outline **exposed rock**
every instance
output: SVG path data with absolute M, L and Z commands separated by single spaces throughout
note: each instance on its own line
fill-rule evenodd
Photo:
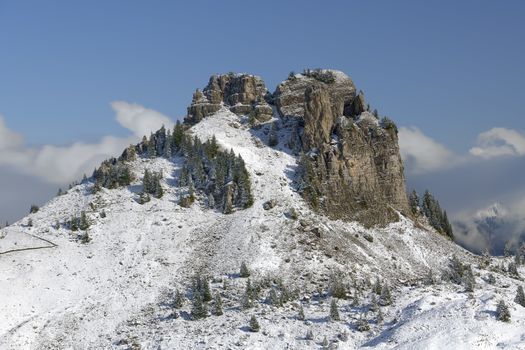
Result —
M 275 199 L 271 199 L 263 204 L 263 208 L 266 210 L 269 210 L 273 208 L 277 205 L 277 201 Z
M 398 216 L 393 209 L 408 213 L 408 203 L 405 192 L 405 182 L 402 162 L 399 151 L 397 132 L 395 127 L 385 127 L 370 113 L 365 111 L 365 99 L 362 93 L 357 94 L 352 80 L 340 72 L 333 71 L 334 80 L 310 76 L 298 75 L 280 84 L 273 97 L 281 116 L 296 119 L 295 128 L 301 141 L 299 145 L 301 151 L 308 155 L 302 161 L 309 163 L 310 174 L 302 178 L 307 181 L 302 193 L 312 205 L 330 217 L 359 221 L 366 225 L 384 224 L 398 220 Z M 289 143 L 298 144 L 290 139 Z
M 332 105 L 334 115 L 339 116 L 343 115 L 346 106 L 351 106 L 356 96 L 356 90 L 353 81 L 342 72 L 329 70 L 322 70 L 327 74 L 331 74 L 334 80 L 330 83 L 326 83 L 320 80 L 312 74 L 308 75 L 299 74 L 279 84 L 274 94 L 274 100 L 279 112 L 282 117 L 288 116 L 303 117 L 305 113 L 305 94 L 307 89 L 316 86 L 321 86 L 329 94 Z M 352 109 L 348 107 L 349 112 Z M 347 116 L 356 116 L 354 114 Z
M 218 111 L 223 105 L 238 115 L 247 115 L 253 113 L 254 118 L 260 121 L 264 121 L 270 119 L 272 115 L 272 109 L 264 99 L 267 94 L 267 90 L 265 85 L 261 78 L 253 75 L 229 73 L 222 75 L 213 75 L 202 93 L 199 89 L 193 94 L 192 104 L 188 107 L 187 116 L 185 121 L 191 124 L 195 124 L 204 118 Z

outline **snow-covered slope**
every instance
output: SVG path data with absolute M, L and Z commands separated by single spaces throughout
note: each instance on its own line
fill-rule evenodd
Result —
M 275 149 L 265 146 L 269 125 L 256 129 L 248 128 L 245 120 L 224 109 L 191 127 L 191 132 L 203 141 L 215 135 L 220 145 L 242 156 L 250 173 L 255 201 L 253 207 L 226 215 L 206 208 L 197 201 L 190 209 L 177 205 L 180 194 L 176 182 L 183 159 L 139 159 L 129 164 L 138 180 L 146 169 L 163 172 L 164 196 L 141 205 L 137 200 L 142 187 L 139 180 L 128 187 L 91 194 L 92 183 L 86 182 L 53 199 L 36 213 L 0 231 L 0 345 L 1 349 L 84 348 L 211 349 L 235 348 L 250 349 L 295 349 L 318 348 L 325 336 L 343 349 L 362 347 L 423 349 L 428 348 L 466 348 L 520 347 L 525 311 L 512 301 L 518 281 L 497 272 L 497 285 L 488 285 L 482 279 L 488 272 L 476 269 L 478 286 L 473 294 L 463 293 L 463 287 L 450 284 L 423 285 L 422 280 L 431 272 L 437 277 L 447 266 L 453 253 L 466 263 L 478 264 L 479 260 L 442 236 L 423 227 L 416 227 L 407 217 L 384 228 L 366 229 L 358 224 L 331 220 L 313 213 L 294 190 L 296 158 L 281 142 Z M 223 295 L 224 315 L 198 320 L 190 320 L 190 300 L 173 318 L 172 295 L 177 288 L 190 294 L 191 278 L 198 272 L 210 277 L 212 293 Z M 238 273 L 241 262 L 246 262 L 252 271 L 251 281 L 270 286 L 279 280 L 300 293 L 297 298 L 280 309 L 264 302 L 270 288 L 263 289 L 255 307 L 243 311 L 240 306 L 247 278 L 240 278 Z M 365 315 L 371 301 L 371 284 L 378 278 L 392 287 L 394 304 L 381 308 L 385 321 L 377 325 L 374 311 Z M 330 279 L 336 272 L 344 276 L 351 298 L 338 301 L 342 321 L 329 321 Z M 88 243 L 82 243 L 62 223 L 85 210 L 91 224 Z M 501 297 L 510 303 L 513 322 L 508 324 L 497 321 L 494 316 L 495 304 Z M 251 315 L 257 315 L 262 331 L 254 334 L 246 328 Z M 354 324 L 362 317 L 367 318 L 372 331 L 358 332 Z M 306 321 L 296 320 L 300 303 L 304 307 Z M 266 211 L 262 204 L 275 199 L 276 207 Z M 313 330 L 315 340 L 305 340 L 307 330 Z M 290 131 L 283 127 L 279 132 L 282 141 Z M 299 214 L 297 219 L 291 218 L 292 209 Z

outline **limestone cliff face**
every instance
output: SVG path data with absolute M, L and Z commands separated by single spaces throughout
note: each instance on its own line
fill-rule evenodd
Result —
M 367 225 L 384 224 L 398 219 L 393 209 L 406 213 L 410 212 L 405 190 L 405 181 L 398 143 L 397 129 L 394 123 L 387 119 L 380 120 L 367 110 L 365 98 L 362 92 L 357 92 L 353 81 L 342 72 L 327 70 L 314 70 L 291 76 L 279 85 L 273 95 L 269 96 L 264 83 L 259 77 L 243 74 L 214 75 L 202 92 L 196 91 L 186 119 L 187 123 L 196 123 L 203 118 L 216 112 L 223 106 L 240 115 L 250 115 L 263 122 L 272 118 L 272 105 L 276 107 L 282 119 L 283 126 L 293 129 L 288 145 L 293 145 L 296 152 L 306 154 L 301 161 L 302 185 L 301 190 L 305 199 L 316 209 L 333 218 L 359 221 Z
M 192 103 L 188 108 L 186 122 L 193 124 L 197 123 L 205 117 L 213 114 L 219 110 L 222 106 L 226 106 L 234 113 L 241 115 L 247 115 L 251 114 L 257 119 L 261 121 L 269 120 L 272 116 L 272 108 L 268 104 L 265 99 L 268 92 L 264 83 L 261 78 L 253 75 L 228 73 L 223 75 L 213 75 L 202 92 L 198 89 L 194 94 Z
M 308 163 L 310 173 L 304 184 L 303 194 L 313 205 L 330 217 L 345 219 L 356 220 L 368 225 L 383 224 L 396 220 L 397 216 L 392 209 L 408 213 L 403 166 L 399 150 L 396 125 L 386 119 L 380 121 L 377 117 L 365 110 L 366 104 L 362 93 L 357 94 L 353 81 L 342 73 L 335 71 L 316 71 L 325 76 L 311 75 L 300 75 L 292 77 L 279 85 L 274 96 L 274 100 L 282 117 L 295 120 L 302 126 L 301 138 L 301 151 L 306 154 L 304 161 Z

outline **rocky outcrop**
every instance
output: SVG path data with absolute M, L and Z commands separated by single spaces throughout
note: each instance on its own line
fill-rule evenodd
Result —
M 363 93 L 357 92 L 353 81 L 342 72 L 330 70 L 308 70 L 300 74 L 290 75 L 287 80 L 278 85 L 273 95 L 269 96 L 264 83 L 258 76 L 242 74 L 213 75 L 202 92 L 197 91 L 188 110 L 187 123 L 193 124 L 224 107 L 239 115 L 248 115 L 255 120 L 264 121 L 271 119 L 274 106 L 283 120 L 283 126 L 291 129 L 290 138 L 285 144 L 304 155 L 301 160 L 302 194 L 316 209 L 333 218 L 359 221 L 367 225 L 384 224 L 397 220 L 395 210 L 408 213 L 408 203 L 405 192 L 405 181 L 398 143 L 397 129 L 391 120 L 381 120 L 369 112 Z
M 205 117 L 213 114 L 219 110 L 223 105 L 228 108 L 234 113 L 241 115 L 249 115 L 260 121 L 265 121 L 271 119 L 273 112 L 272 108 L 266 101 L 266 97 L 268 92 L 264 83 L 261 78 L 253 75 L 229 73 L 222 75 L 213 75 L 202 92 L 198 90 L 193 94 L 192 104 L 188 107 L 187 114 L 185 121 L 190 124 L 195 124 Z
M 313 75 L 295 75 L 279 85 L 274 95 L 274 100 L 281 116 L 299 125 L 300 149 L 305 155 L 302 160 L 303 196 L 315 207 L 330 217 L 360 221 L 366 225 L 383 224 L 397 220 L 394 209 L 405 213 L 409 212 L 405 189 L 403 166 L 399 151 L 397 131 L 390 120 L 383 122 L 365 110 L 366 103 L 362 91 L 358 95 L 352 80 L 342 73 L 335 71 L 319 71 L 327 76 L 332 75 L 332 79 L 321 79 Z
M 364 109 L 355 108 L 356 93 L 356 89 L 352 80 L 342 72 L 326 70 L 307 71 L 303 74 L 299 74 L 291 76 L 285 81 L 278 85 L 274 94 L 274 100 L 279 112 L 282 117 L 302 117 L 305 113 L 305 96 L 306 90 L 316 86 L 322 88 L 329 96 L 334 115 L 341 116 L 346 111 L 348 116 L 354 116 L 360 114 Z

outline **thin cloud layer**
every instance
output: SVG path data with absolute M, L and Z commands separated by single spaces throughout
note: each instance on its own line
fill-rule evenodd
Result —
M 4 116 L 0 113 L 0 151 L 7 149 L 11 149 L 15 148 L 19 146 L 23 143 L 23 137 L 20 135 L 8 129 L 5 123 Z
M 423 133 L 418 127 L 401 127 L 399 130 L 399 143 L 402 157 L 404 161 L 407 171 L 412 174 L 419 175 L 451 167 L 459 162 L 460 158 L 444 146 Z
M 142 136 L 158 129 L 163 125 L 170 127 L 174 124 L 170 119 L 159 112 L 134 103 L 129 103 L 121 101 L 110 104 L 116 113 L 116 119 L 124 127 L 133 132 L 133 136 L 123 137 L 106 136 L 96 143 L 89 143 L 77 142 L 67 146 L 45 145 L 41 147 L 32 148 L 25 145 L 22 136 L 7 128 L 2 117 L 0 115 L 0 166 L 9 167 L 18 172 L 36 177 L 48 183 L 60 185 L 80 179 L 84 173 L 89 174 L 106 158 L 119 155 L 127 145 L 137 142 Z
M 515 130 L 503 128 L 494 128 L 486 132 L 482 133 L 478 136 L 477 146 L 470 149 L 470 154 L 474 156 L 489 159 L 504 156 L 525 156 L 525 135 L 522 134 Z
M 151 131 L 155 131 L 163 125 L 169 128 L 173 127 L 173 123 L 170 119 L 159 112 L 145 107 L 135 103 L 130 103 L 123 101 L 115 101 L 110 104 L 116 114 L 117 121 L 124 127 L 132 131 L 137 137 L 141 137 L 144 135 L 148 135 Z

